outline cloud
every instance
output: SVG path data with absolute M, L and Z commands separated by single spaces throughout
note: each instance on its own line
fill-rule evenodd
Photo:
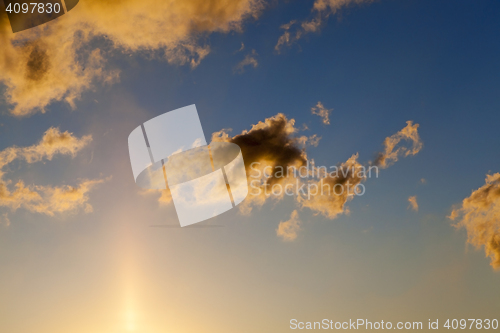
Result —
M 411 121 L 407 121 L 407 126 L 397 133 L 385 139 L 384 144 L 385 148 L 384 152 L 379 153 L 374 162 L 374 164 L 382 168 L 386 168 L 398 161 L 401 156 L 406 157 L 416 155 L 423 148 L 423 144 L 420 138 L 418 131 L 419 124 L 415 124 Z M 404 141 L 412 143 L 410 148 L 400 143 Z
M 230 138 L 228 132 L 231 130 L 223 130 L 213 133 L 212 138 L 213 143 L 222 141 L 236 143 L 241 149 L 247 171 L 251 170 L 250 165 L 254 162 L 259 162 L 270 166 L 274 169 L 279 166 L 286 167 L 292 165 L 299 167 L 306 164 L 307 158 L 303 144 L 305 144 L 310 140 L 306 137 L 296 135 L 300 131 L 295 126 L 295 119 L 288 119 L 282 112 L 263 121 L 260 121 L 249 130 L 245 130 L 240 134 Z M 274 177 L 269 178 L 270 184 L 278 180 Z
M 58 128 L 50 127 L 44 134 L 41 140 L 37 144 L 26 147 L 10 147 L 0 152 L 0 175 L 2 175 L 2 168 L 16 159 L 22 159 L 29 163 L 34 163 L 42 160 L 43 159 L 52 160 L 53 156 L 57 154 L 76 156 L 77 152 L 84 148 L 86 146 L 92 141 L 92 137 L 88 135 L 81 138 L 77 138 L 67 131 L 61 133 Z
M 228 129 L 213 133 L 212 138 L 213 142 L 227 141 L 237 144 L 241 149 L 248 177 L 256 173 L 260 174 L 258 181 L 262 182 L 261 184 L 262 188 L 276 184 L 284 184 L 289 180 L 285 177 L 281 178 L 274 177 L 275 171 L 280 169 L 285 170 L 290 166 L 299 167 L 304 166 L 307 161 L 307 156 L 305 152 L 305 147 L 309 142 L 309 138 L 305 136 L 298 136 L 299 129 L 295 128 L 295 119 L 288 119 L 284 114 L 280 113 L 275 116 L 260 121 L 249 130 L 245 130 L 240 134 L 230 138 Z M 253 206 L 261 207 L 269 198 L 263 191 L 258 195 L 249 195 L 247 198 L 239 207 L 242 212 L 247 214 L 251 212 Z M 264 177 L 264 173 L 265 169 L 270 170 L 271 177 Z M 284 197 L 275 195 L 274 199 L 279 200 Z M 318 139 L 315 137 L 311 137 L 314 144 Z M 251 180 L 258 180 L 255 178 L 248 178 Z
M 57 128 L 49 128 L 37 144 L 26 147 L 9 147 L 0 152 L 0 206 L 8 208 L 13 211 L 23 208 L 33 212 L 45 214 L 53 217 L 56 213 L 75 212 L 81 209 L 87 213 L 92 212 L 92 207 L 88 202 L 88 193 L 98 184 L 105 180 L 82 180 L 76 187 L 70 186 L 63 186 L 59 187 L 32 185 L 27 187 L 21 179 L 14 186 L 12 190 L 9 185 L 13 182 L 4 179 L 5 173 L 4 168 L 17 159 L 32 163 L 44 160 L 51 160 L 57 154 L 74 156 L 92 141 L 92 136 L 75 137 L 71 132 L 62 132 Z
M 233 53 L 237 53 L 243 51 L 245 49 L 245 45 L 242 41 L 241 43 L 241 47 Z
M 300 230 L 301 221 L 299 219 L 298 211 L 294 210 L 291 214 L 290 220 L 280 222 L 278 227 L 276 230 L 277 236 L 282 238 L 285 241 L 292 241 L 296 240 L 298 231 Z
M 14 191 L 10 191 L 6 183 L 0 183 L 0 206 L 9 208 L 13 211 L 22 208 L 32 212 L 53 216 L 57 213 L 72 212 L 76 212 L 81 209 L 86 213 L 90 213 L 94 210 L 88 202 L 89 198 L 88 194 L 96 185 L 104 182 L 104 180 L 83 180 L 76 187 L 70 186 L 53 187 L 51 186 L 25 186 L 24 182 L 20 181 L 16 183 Z
M 302 208 L 307 208 L 330 219 L 334 219 L 340 214 L 348 213 L 347 202 L 353 199 L 357 194 L 352 191 L 362 191 L 362 182 L 366 180 L 367 173 L 371 172 L 371 168 L 378 169 L 377 164 L 371 163 L 364 165 L 358 162 L 359 154 L 354 154 L 346 161 L 334 167 L 335 172 L 319 177 L 320 171 L 312 167 L 315 176 L 304 179 L 288 173 L 290 169 L 307 168 L 311 172 L 305 148 L 309 145 L 317 145 L 317 139 L 315 135 L 308 137 L 298 135 L 299 130 L 295 126 L 295 119 L 289 119 L 284 114 L 280 113 L 259 123 L 231 138 L 226 129 L 212 134 L 212 141 L 226 141 L 235 143 L 241 148 L 251 188 L 255 189 L 239 207 L 243 213 L 248 214 L 252 211 L 253 207 L 261 207 L 269 200 L 281 200 L 286 195 L 284 191 L 273 194 L 271 190 L 275 185 L 282 188 L 293 187 L 296 191 L 304 185 L 311 191 L 302 195 L 295 195 L 296 203 Z M 385 152 L 377 155 L 388 155 L 391 159 L 391 164 L 397 161 L 397 156 L 401 155 L 405 156 L 418 154 L 422 144 L 418 135 L 418 124 L 414 125 L 407 121 L 407 126 L 396 134 L 384 140 Z M 413 145 L 410 149 L 401 143 L 403 139 L 408 140 L 408 138 L 417 139 L 418 145 L 412 140 Z M 397 144 L 396 156 L 394 150 Z M 389 163 L 383 166 L 388 167 Z
M 199 42 L 208 34 L 216 32 L 225 33 L 232 31 L 241 31 L 243 23 L 248 18 L 256 18 L 263 8 L 263 0 L 190 0 L 164 1 L 144 0 L 139 2 L 132 0 L 103 1 L 99 0 L 88 0 L 79 2 L 77 7 L 63 17 L 38 27 L 13 34 L 5 13 L 0 14 L 0 80 L 6 87 L 5 97 L 7 102 L 13 106 L 11 113 L 17 116 L 25 116 L 38 112 L 45 112 L 48 105 L 56 101 L 65 101 L 73 108 L 83 92 L 93 88 L 96 82 L 111 83 L 118 81 L 119 71 L 105 68 L 109 52 L 115 49 L 127 54 L 138 53 L 163 58 L 170 63 L 182 65 L 187 64 L 194 68 L 210 53 L 209 46 Z M 109 41 L 109 43 L 96 43 L 96 38 Z M 102 48 L 95 45 L 107 45 Z
M 239 63 L 237 64 L 233 70 L 234 73 L 238 73 L 241 74 L 245 72 L 245 67 L 251 67 L 255 68 L 258 67 L 258 62 L 256 58 L 257 54 L 255 50 L 251 50 L 253 51 L 251 53 L 246 55 L 244 59 Z
M 318 146 L 321 139 L 317 134 L 313 134 L 313 135 L 307 138 L 306 142 L 303 143 L 304 145 L 307 144 L 311 146 L 317 147 Z M 304 136 L 303 138 L 305 138 Z
M 0 226 L 3 226 L 7 228 L 9 227 L 11 223 L 9 218 L 8 215 L 9 214 L 4 213 L 0 219 Z
M 299 23 L 295 20 L 293 20 L 288 23 L 281 26 L 284 31 L 283 35 L 279 38 L 277 43 L 275 46 L 275 51 L 279 53 L 285 46 L 289 47 L 300 39 L 306 34 L 314 32 L 319 32 L 330 16 L 335 14 L 342 8 L 353 4 L 358 5 L 375 1 L 373 0 L 316 0 L 313 5 L 312 12 L 312 18 L 303 21 Z M 292 27 L 296 27 L 294 31 L 292 31 Z
M 308 191 L 307 195 L 297 196 L 296 199 L 298 204 L 303 208 L 308 208 L 316 214 L 320 214 L 329 219 L 334 219 L 339 215 L 344 214 L 348 214 L 349 210 L 346 206 L 347 202 L 353 199 L 356 195 L 355 191 L 362 191 L 356 187 L 366 180 L 366 174 L 365 167 L 358 162 L 359 154 L 354 154 L 345 162 L 340 164 L 336 169 L 341 171 L 334 175 L 326 175 L 317 179 L 307 182 Z
M 295 39 L 291 37 L 290 30 L 290 29 L 296 22 L 296 20 L 292 20 L 287 24 L 281 25 L 280 28 L 284 30 L 285 30 L 283 34 L 279 38 L 277 43 L 274 48 L 276 52 L 280 53 L 283 46 L 290 46 Z
M 479 249 L 484 247 L 485 255 L 490 258 L 492 267 L 497 270 L 500 270 L 500 173 L 486 176 L 485 185 L 474 191 L 471 195 L 463 200 L 460 206 L 453 209 L 449 217 L 451 220 L 456 221 L 454 226 L 459 229 L 465 228 L 468 237 L 467 242 Z
M 172 203 L 172 196 L 169 188 L 160 190 L 154 189 L 140 189 L 139 194 L 144 196 L 146 197 L 151 195 L 151 196 L 155 195 L 160 206 L 166 206 Z M 159 198 L 158 196 L 159 193 Z
M 319 101 L 318 101 L 317 105 L 311 109 L 312 114 L 320 116 L 322 119 L 323 124 L 328 125 L 330 124 L 330 121 L 329 116 L 331 112 L 334 109 L 326 109 L 323 104 Z
M 328 170 L 324 167 L 316 167 L 313 160 L 307 157 L 306 146 L 317 145 L 319 139 L 316 134 L 308 137 L 299 134 L 300 130 L 295 125 L 295 120 L 287 118 L 284 114 L 280 113 L 259 122 L 238 135 L 230 136 L 231 129 L 224 129 L 212 134 L 212 145 L 217 142 L 233 142 L 241 148 L 250 187 L 249 196 L 238 206 L 242 214 L 250 214 L 254 208 L 259 208 L 269 201 L 279 202 L 287 195 L 291 196 L 299 209 L 307 208 L 316 215 L 320 215 L 333 220 L 342 214 L 350 214 L 346 204 L 365 191 L 363 183 L 374 174 L 378 177 L 378 165 L 372 162 L 363 164 L 358 161 L 360 155 L 354 154 L 346 161 L 333 166 Z M 397 133 L 384 140 L 385 151 L 376 156 L 387 154 L 392 158 L 390 166 L 398 160 L 394 158 L 394 149 L 398 150 L 396 156 L 406 156 L 418 154 L 422 144 L 418 135 L 418 126 L 407 121 L 407 126 Z M 297 228 L 298 223 L 288 221 L 281 224 L 277 231 L 282 235 L 287 235 Z M 168 191 L 163 191 L 159 201 L 163 204 L 172 202 Z M 414 140 L 408 140 L 409 136 L 414 139 L 418 138 L 417 150 Z M 145 193 L 158 193 L 158 191 L 146 191 Z M 411 147 L 404 146 L 409 142 Z
M 418 212 L 419 207 L 417 201 L 417 197 L 415 196 L 410 196 L 408 199 L 409 204 L 411 204 L 407 207 L 410 208 L 414 211 Z
M 5 95 L 6 102 L 14 107 L 9 111 L 15 116 L 26 116 L 38 111 L 44 113 L 48 105 L 55 101 L 66 101 L 72 108 L 76 108 L 74 102 L 80 97 L 82 92 L 91 88 L 94 81 L 98 80 L 105 83 L 110 83 L 116 81 L 118 77 L 118 72 L 113 70 L 104 70 L 105 61 L 102 51 L 97 48 L 86 53 L 83 49 L 88 42 L 88 37 L 77 36 L 75 30 L 71 35 L 70 31 L 58 26 L 63 24 L 58 20 L 48 23 L 57 25 L 47 29 L 37 28 L 16 34 L 12 34 L 6 20 L 0 20 L 0 42 L 2 46 L 0 53 L 0 82 L 6 86 Z M 67 24 L 68 20 L 60 19 Z M 39 34 L 43 35 L 37 39 Z

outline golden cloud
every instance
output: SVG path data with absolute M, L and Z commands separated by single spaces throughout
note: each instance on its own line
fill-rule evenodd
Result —
M 284 31 L 283 35 L 279 37 L 277 44 L 275 45 L 275 49 L 279 54 L 284 46 L 290 46 L 308 33 L 320 31 L 321 27 L 328 19 L 332 15 L 342 8 L 354 4 L 359 5 L 363 3 L 369 3 L 375 0 L 316 0 L 313 5 L 312 11 L 314 16 L 309 20 L 305 20 L 298 24 L 296 20 L 293 20 L 288 23 L 281 26 Z M 296 25 L 297 27 L 293 33 L 291 28 Z
M 251 67 L 255 68 L 258 67 L 258 62 L 256 58 L 258 54 L 257 54 L 255 50 L 251 50 L 253 51 L 249 54 L 247 54 L 243 60 L 237 64 L 233 70 L 233 72 L 241 74 L 245 72 L 245 68 L 247 67 Z
M 311 112 L 312 114 L 320 116 L 322 119 L 323 124 L 328 125 L 330 124 L 330 121 L 329 116 L 333 109 L 326 109 L 323 104 L 319 101 L 315 107 L 311 108 Z
M 384 140 L 384 152 L 377 154 L 377 163 L 371 162 L 364 165 L 358 162 L 359 154 L 354 154 L 346 162 L 330 167 L 330 171 L 323 167 L 316 167 L 313 160 L 308 160 L 305 147 L 318 144 L 319 138 L 316 134 L 308 137 L 299 135 L 300 130 L 296 127 L 294 119 L 288 119 L 282 112 L 274 116 L 258 122 L 249 129 L 233 137 L 229 135 L 230 129 L 221 130 L 212 134 L 212 144 L 219 142 L 229 142 L 237 144 L 241 149 L 250 186 L 249 196 L 238 206 L 242 214 L 250 214 L 254 208 L 259 208 L 269 201 L 279 201 L 292 192 L 295 202 L 300 209 L 309 208 L 315 215 L 321 215 L 329 219 L 335 219 L 340 215 L 349 213 L 348 202 L 365 190 L 362 183 L 375 172 L 378 178 L 378 169 L 382 160 L 380 156 L 384 156 L 384 169 L 396 162 L 398 158 L 417 154 L 423 148 L 418 132 L 418 125 L 408 121 L 407 126 L 397 133 Z M 287 240 L 295 239 L 293 235 L 299 231 L 298 212 L 289 221 L 281 222 L 277 234 Z M 169 190 L 163 190 L 159 200 L 161 204 L 168 204 L 172 201 Z M 185 166 L 177 168 L 189 174 L 189 167 Z M 158 193 L 158 190 L 142 191 L 143 194 Z M 274 187 L 282 189 L 275 192 Z M 300 190 L 307 187 L 307 191 Z
M 407 126 L 397 133 L 385 139 L 384 144 L 385 148 L 384 152 L 379 153 L 374 162 L 374 164 L 379 166 L 382 168 L 386 168 L 398 161 L 401 156 L 406 157 L 418 154 L 423 147 L 423 144 L 420 138 L 418 131 L 419 124 L 415 124 L 411 121 L 407 121 Z M 411 142 L 411 148 L 401 144 L 402 141 Z
M 43 159 L 51 160 L 55 154 L 59 154 L 75 156 L 78 152 L 92 141 L 92 137 L 88 135 L 81 138 L 77 138 L 67 131 L 61 133 L 58 128 L 50 127 L 44 134 L 41 140 L 37 144 L 26 147 L 9 147 L 0 152 L 0 170 L 6 165 L 17 159 L 22 159 L 29 163 L 34 163 L 42 160 Z
M 350 212 L 346 207 L 346 203 L 354 198 L 356 186 L 366 179 L 366 173 L 363 166 L 357 160 L 359 156 L 356 153 L 338 167 L 339 173 L 333 177 L 326 176 L 316 180 L 308 182 L 308 187 L 311 191 L 307 197 L 303 196 L 297 196 L 296 199 L 301 207 L 310 209 L 316 214 L 320 214 L 330 219 L 335 219 L 338 215 Z
M 25 186 L 23 182 L 19 181 L 15 186 L 15 191 L 9 191 L 6 183 L 0 183 L 0 206 L 7 207 L 14 211 L 20 208 L 26 209 L 32 212 L 45 214 L 53 217 L 56 213 L 75 212 L 82 208 L 86 214 L 93 211 L 92 205 L 88 204 L 90 190 L 98 184 L 103 183 L 105 180 L 83 180 L 76 187 L 68 186 L 57 187 L 47 186 Z
M 209 33 L 218 32 L 241 31 L 244 20 L 251 17 L 257 17 L 263 7 L 263 0 L 177 0 L 163 1 L 145 0 L 141 1 L 127 0 L 108 1 L 96 0 L 81 1 L 70 13 L 58 19 L 41 26 L 14 34 L 12 32 L 5 13 L 0 14 L 0 42 L 2 46 L 0 53 L 0 80 L 6 87 L 6 101 L 13 105 L 12 114 L 19 116 L 26 116 L 38 111 L 45 112 L 46 107 L 54 101 L 66 101 L 73 109 L 75 100 L 79 98 L 82 92 L 91 88 L 96 80 L 105 83 L 112 83 L 118 79 L 118 70 L 105 70 L 106 52 L 90 44 L 94 37 L 102 37 L 112 42 L 112 47 L 127 53 L 140 52 L 162 57 L 170 63 L 189 64 L 195 68 L 209 52 L 209 46 L 200 44 L 199 37 Z
M 264 175 L 264 171 L 270 169 L 268 178 L 262 178 L 262 188 L 276 184 L 280 184 L 283 186 L 289 181 L 288 177 L 274 177 L 277 170 L 288 170 L 289 165 L 298 168 L 305 165 L 307 161 L 307 156 L 305 150 L 305 146 L 309 144 L 317 144 L 318 139 L 315 135 L 309 138 L 305 136 L 298 136 L 299 129 L 295 128 L 295 119 L 288 119 L 284 114 L 280 113 L 275 116 L 271 117 L 259 122 L 249 130 L 245 130 L 240 134 L 230 138 L 227 130 L 222 130 L 212 134 L 212 142 L 218 142 L 223 141 L 235 143 L 240 147 L 243 157 L 248 176 L 257 171 L 260 175 Z M 250 213 L 253 206 L 261 207 L 270 197 L 266 195 L 263 190 L 259 195 L 249 195 L 247 198 L 239 207 L 242 212 L 246 214 Z M 278 201 L 283 198 L 284 194 L 277 196 L 271 196 Z
M 410 196 L 408 199 L 409 204 L 408 208 L 410 208 L 414 211 L 418 212 L 419 208 L 416 196 Z
M 492 175 L 487 175 L 485 185 L 474 191 L 469 197 L 464 199 L 459 207 L 453 209 L 449 217 L 452 220 L 457 222 L 453 225 L 459 229 L 465 228 L 468 238 L 467 242 L 478 249 L 484 247 L 485 253 L 491 260 L 491 265 L 495 270 L 500 270 L 500 172 Z
M 0 226 L 3 226 L 7 228 L 9 227 L 11 223 L 7 213 L 4 213 L 0 219 Z
M 82 208 L 87 213 L 92 212 L 92 207 L 88 202 L 89 199 L 88 194 L 96 185 L 101 183 L 105 180 L 83 180 L 76 187 L 68 186 L 57 187 L 32 185 L 33 186 L 26 186 L 23 181 L 19 181 L 15 184 L 13 189 L 8 188 L 12 181 L 4 179 L 5 172 L 2 169 L 16 159 L 24 160 L 28 163 L 34 163 L 43 160 L 51 160 L 57 154 L 74 156 L 92 141 L 92 136 L 84 136 L 80 138 L 75 137 L 72 133 L 67 132 L 62 132 L 57 128 L 49 128 L 44 134 L 42 138 L 37 144 L 26 147 L 9 147 L 0 152 L 0 206 L 9 208 L 13 211 L 22 208 L 26 209 L 32 212 L 40 213 L 53 216 L 57 213 L 70 212 L 74 212 Z
M 300 229 L 301 222 L 299 218 L 298 211 L 294 210 L 291 214 L 290 220 L 285 221 L 281 221 L 276 231 L 278 237 L 280 237 L 285 241 L 295 241 L 298 236 L 298 232 Z

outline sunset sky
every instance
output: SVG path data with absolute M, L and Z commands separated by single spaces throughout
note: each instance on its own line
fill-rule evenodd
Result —
M 82 0 L 72 11 L 47 24 L 14 34 L 2 7 L 0 21 L 0 332 L 19 333 L 180 333 L 289 332 L 291 319 L 302 321 L 365 319 L 376 321 L 421 321 L 469 318 L 500 319 L 500 156 L 498 152 L 500 113 L 500 2 L 493 0 L 309 0 L 305 1 L 223 0 L 116 1 Z M 176 210 L 167 192 L 143 190 L 134 183 L 126 139 L 132 130 L 152 117 L 195 103 L 208 143 L 213 139 L 239 143 L 246 163 L 254 161 L 295 164 L 314 160 L 315 164 L 327 167 L 342 164 L 379 165 L 380 176 L 365 180 L 366 194 L 349 199 L 316 196 L 308 202 L 296 197 L 247 198 L 240 206 L 191 228 L 180 228 Z M 245 145 L 250 140 L 260 140 L 258 149 Z

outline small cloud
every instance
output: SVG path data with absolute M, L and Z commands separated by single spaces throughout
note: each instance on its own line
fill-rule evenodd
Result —
M 417 201 L 417 197 L 415 196 L 411 196 L 408 198 L 408 202 L 411 204 L 407 207 L 410 208 L 417 213 L 419 208 Z
M 298 211 L 294 209 L 289 220 L 280 222 L 279 226 L 276 230 L 277 236 L 282 238 L 282 240 L 287 241 L 293 241 L 297 238 L 297 234 L 300 229 L 301 221 L 299 220 Z
M 0 219 L 0 226 L 2 226 L 6 228 L 8 228 L 9 227 L 11 223 L 10 221 L 7 213 L 5 213 Z
M 245 46 L 243 42 L 241 42 L 241 47 L 233 53 L 237 53 L 243 51 L 245 48 Z
M 411 121 L 407 121 L 407 126 L 397 133 L 385 139 L 384 144 L 385 148 L 384 152 L 379 153 L 374 162 L 374 165 L 380 166 L 382 168 L 386 168 L 394 163 L 398 161 L 399 157 L 403 156 L 404 157 L 412 156 L 418 154 L 423 147 L 423 144 L 420 138 L 418 131 L 419 124 L 415 124 Z M 413 143 L 411 148 L 399 144 L 403 141 L 407 141 Z
M 311 136 L 308 139 L 309 146 L 310 145 L 316 147 L 319 145 L 319 141 L 321 140 L 321 137 L 320 137 L 315 134 Z
M 326 109 L 323 104 L 319 101 L 315 107 L 311 108 L 311 112 L 312 114 L 320 116 L 322 119 L 323 124 L 328 125 L 330 124 L 330 120 L 329 118 L 330 114 L 333 109 Z
M 420 181 L 421 184 L 426 184 L 427 182 L 428 181 L 424 178 L 421 178 Z
M 158 201 L 160 205 L 168 205 L 172 202 L 172 198 L 171 194 L 170 189 L 165 189 L 160 190 L 154 189 L 143 189 L 138 193 L 144 196 L 147 196 L 151 194 L 160 194 L 159 198 L 158 196 Z
M 339 10 L 352 4 L 359 5 L 363 3 L 369 3 L 374 0 L 316 0 L 313 5 L 312 11 L 314 14 L 311 18 L 298 23 L 295 19 L 281 26 L 284 31 L 283 35 L 280 36 L 276 45 L 275 46 L 275 51 L 279 54 L 284 47 L 289 47 L 307 34 L 311 33 L 320 32 L 322 26 L 324 26 L 328 20 L 330 16 L 336 14 Z M 297 23 L 294 29 L 291 28 Z
M 294 38 L 292 38 L 289 31 L 292 26 L 296 23 L 296 20 L 293 20 L 286 24 L 283 24 L 280 28 L 286 30 L 283 34 L 278 40 L 277 44 L 275 46 L 275 52 L 280 53 L 282 48 L 285 46 L 290 46 L 293 41 Z
M 256 58 L 258 55 L 255 50 L 254 51 L 253 49 L 251 53 L 246 55 L 244 59 L 234 67 L 233 72 L 236 73 L 241 74 L 245 72 L 245 68 L 247 67 L 251 67 L 255 68 L 258 67 L 258 62 Z
M 373 226 L 368 227 L 370 228 L 364 229 L 363 228 L 362 233 L 367 234 L 372 232 L 373 230 Z
M 22 159 L 29 163 L 34 163 L 43 160 L 43 159 L 52 160 L 53 156 L 57 154 L 70 155 L 74 157 L 77 153 L 92 141 L 92 137 L 88 135 L 79 139 L 67 131 L 61 133 L 58 128 L 50 127 L 44 134 L 41 140 L 37 144 L 22 148 L 14 146 L 6 149 L 0 152 L 0 169 L 2 168 L 16 159 Z
M 492 267 L 497 270 L 500 270 L 500 172 L 492 175 L 487 175 L 484 185 L 471 193 L 471 195 L 463 200 L 460 206 L 453 209 L 449 217 L 452 220 L 457 222 L 453 225 L 459 229 L 464 228 L 467 232 L 468 237 L 467 242 L 478 249 L 484 248 L 485 254 L 490 258 Z

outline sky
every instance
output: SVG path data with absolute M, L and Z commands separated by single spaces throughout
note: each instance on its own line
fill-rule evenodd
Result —
M 289 332 L 291 319 L 302 321 L 365 319 L 376 321 L 440 321 L 440 326 L 448 319 L 499 319 L 500 219 L 500 163 L 498 130 L 500 99 L 500 5 L 499 1 L 361 0 L 262 1 L 258 0 L 110 1 L 82 0 L 72 11 L 42 26 L 13 34 L 5 12 L 0 17 L 0 331 L 16 333 L 233 332 Z M 168 191 L 146 191 L 135 184 L 126 141 L 131 131 L 152 117 L 195 103 L 207 140 L 234 142 L 241 147 L 246 164 L 256 161 L 273 166 L 301 165 L 314 161 L 317 166 L 351 165 L 380 167 L 379 177 L 348 179 L 366 187 L 364 195 L 351 197 L 250 196 L 236 208 L 190 228 L 181 228 Z M 269 179 L 269 184 L 285 184 L 285 180 Z

